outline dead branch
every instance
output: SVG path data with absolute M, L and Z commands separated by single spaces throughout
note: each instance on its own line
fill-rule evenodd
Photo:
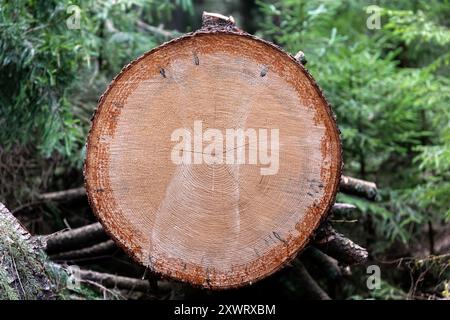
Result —
M 302 263 L 296 258 L 293 263 L 296 271 L 299 277 L 299 280 L 302 282 L 303 288 L 307 293 L 310 298 L 316 300 L 332 300 L 329 296 L 317 283 L 309 273 Z
M 144 292 L 149 292 L 153 291 L 148 281 L 140 279 L 133 278 L 98 272 L 90 270 L 85 270 L 81 269 L 76 272 L 75 276 L 79 276 L 80 280 L 87 280 L 95 282 L 103 285 L 109 288 L 116 288 L 126 290 L 130 290 Z M 164 281 L 158 281 L 158 292 L 167 292 L 171 290 L 170 282 Z
M 325 253 L 346 265 L 360 264 L 366 261 L 368 257 L 368 253 L 366 249 L 356 244 L 352 241 L 341 234 L 334 230 L 330 224 L 326 223 L 319 228 L 314 240 L 315 246 Z
M 346 176 L 342 176 L 340 183 L 340 191 L 348 194 L 363 197 L 369 200 L 375 200 L 377 195 L 377 187 L 375 183 L 362 180 Z
M 166 38 L 170 38 L 174 37 L 178 35 L 178 32 L 174 31 L 165 30 L 161 24 L 157 27 L 150 25 L 141 20 L 137 20 L 137 24 L 138 28 L 144 31 L 150 32 L 154 34 L 162 36 Z
M 42 194 L 38 196 L 38 200 L 45 202 L 51 201 L 56 202 L 65 201 L 69 201 L 82 197 L 86 196 L 85 190 L 83 186 L 79 188 L 75 188 L 62 191 L 53 192 L 47 193 Z
M 335 203 L 332 208 L 331 210 L 331 214 L 333 215 L 337 215 L 344 216 L 349 214 L 352 213 L 357 210 L 357 207 L 355 205 L 344 203 Z
M 46 250 L 48 254 L 53 254 L 59 252 L 71 251 L 74 250 L 84 248 L 91 245 L 108 240 L 109 238 L 100 223 L 95 223 L 74 229 L 46 236 L 45 237 L 46 246 Z
M 324 253 L 318 249 L 314 247 L 310 247 L 304 251 L 301 255 L 301 259 L 306 259 L 311 262 L 312 265 L 316 266 L 321 273 L 322 274 L 329 279 L 334 281 L 338 280 L 342 278 L 342 273 L 337 261 Z
M 86 248 L 64 252 L 61 252 L 50 256 L 51 259 L 55 261 L 71 261 L 79 259 L 84 259 L 89 258 L 106 256 L 111 254 L 118 250 L 118 248 L 115 244 L 113 240 L 109 240 L 96 244 Z

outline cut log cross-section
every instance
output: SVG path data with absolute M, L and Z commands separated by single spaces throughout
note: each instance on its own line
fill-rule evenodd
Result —
M 85 169 L 86 190 L 93 209 L 106 230 L 119 245 L 139 262 L 155 272 L 197 285 L 216 289 L 235 287 L 254 282 L 274 272 L 291 259 L 303 248 L 334 202 L 341 175 L 341 148 L 339 134 L 331 109 L 311 76 L 295 58 L 269 43 L 243 32 L 235 27 L 233 19 L 206 15 L 204 27 L 196 32 L 171 41 L 150 51 L 130 64 L 116 77 L 100 100 L 88 139 Z M 215 18 L 224 22 L 214 25 Z

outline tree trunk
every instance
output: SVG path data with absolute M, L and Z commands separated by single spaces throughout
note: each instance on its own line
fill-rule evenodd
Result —
M 324 218 L 333 204 L 341 176 L 341 147 L 339 133 L 330 107 L 312 77 L 295 58 L 273 45 L 239 30 L 231 17 L 204 13 L 203 29 L 171 41 L 149 52 L 130 64 L 116 77 L 100 100 L 88 139 L 85 175 L 87 193 L 94 211 L 105 228 L 115 241 L 140 263 L 158 273 L 208 288 L 229 288 L 251 283 L 273 273 L 290 260 L 306 245 L 312 233 Z
M 52 299 L 57 297 L 58 291 L 57 274 L 47 266 L 47 259 L 45 254 L 42 249 L 43 245 L 29 234 L 3 204 L 0 202 L 0 300 L 34 299 Z

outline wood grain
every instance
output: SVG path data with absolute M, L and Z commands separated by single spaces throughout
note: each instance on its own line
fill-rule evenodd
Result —
M 242 32 L 226 31 L 200 31 L 174 40 L 150 51 L 129 65 L 116 77 L 100 100 L 88 139 L 85 178 L 88 197 L 95 213 L 113 239 L 139 262 L 155 272 L 197 285 L 216 289 L 234 287 L 254 282 L 272 273 L 294 257 L 304 246 L 333 203 L 341 173 L 341 148 L 338 130 L 330 108 L 311 76 L 294 58 L 273 45 Z M 174 164 L 171 160 L 171 151 L 175 143 L 171 139 L 172 132 L 178 128 L 192 129 L 195 120 L 202 120 L 203 130 L 216 129 L 224 132 L 229 128 L 279 129 L 279 168 L 276 174 L 261 175 L 262 164 L 205 164 Z M 248 145 L 243 145 L 247 156 L 251 151 Z M 234 152 L 223 147 L 223 154 Z

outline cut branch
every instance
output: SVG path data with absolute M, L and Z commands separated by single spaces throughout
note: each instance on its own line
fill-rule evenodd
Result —
M 54 234 L 50 235 L 44 237 L 46 242 L 46 250 L 48 254 L 53 254 L 59 252 L 70 251 L 83 248 L 101 242 L 105 241 L 109 239 L 102 226 L 100 223 L 95 223 L 89 225 L 67 231 Z
M 115 244 L 113 240 L 107 240 L 107 241 L 99 243 L 89 247 L 81 249 L 58 253 L 50 256 L 51 259 L 57 261 L 71 261 L 80 259 L 84 259 L 104 256 L 109 255 L 113 253 L 119 249 Z
M 301 256 L 302 259 L 306 259 L 319 269 L 324 276 L 334 281 L 338 280 L 342 278 L 342 273 L 337 261 L 324 253 L 318 249 L 314 247 L 309 247 Z
M 316 246 L 326 254 L 347 265 L 360 264 L 366 261 L 368 256 L 368 253 L 366 249 L 356 244 L 352 241 L 341 234 L 334 230 L 330 224 L 327 223 L 320 227 L 316 235 L 314 242 Z
M 331 210 L 331 214 L 334 215 L 344 216 L 349 214 L 352 213 L 357 210 L 357 207 L 355 205 L 344 203 L 335 203 L 332 208 Z
M 346 176 L 342 176 L 340 183 L 340 190 L 341 192 L 366 198 L 369 200 L 375 200 L 377 195 L 377 187 L 375 183 L 362 180 Z
M 301 63 L 302 65 L 306 65 L 307 64 L 307 60 L 305 55 L 303 51 L 298 51 L 295 56 L 295 59 Z
M 328 294 L 320 287 L 301 262 L 297 258 L 293 263 L 305 291 L 311 299 L 318 300 L 331 300 Z
M 86 196 L 85 190 L 83 186 L 79 188 L 75 188 L 62 191 L 47 193 L 42 194 L 38 196 L 38 200 L 45 202 L 50 201 L 56 202 L 63 201 L 69 201 L 82 197 Z
M 110 288 L 116 288 L 124 290 L 131 290 L 143 292 L 149 292 L 153 291 L 149 283 L 150 281 L 133 278 L 98 272 L 89 270 L 82 270 L 77 270 L 75 276 L 79 276 L 80 280 L 87 280 L 102 284 L 104 286 Z M 158 292 L 166 292 L 171 290 L 170 283 L 163 281 L 158 281 Z

